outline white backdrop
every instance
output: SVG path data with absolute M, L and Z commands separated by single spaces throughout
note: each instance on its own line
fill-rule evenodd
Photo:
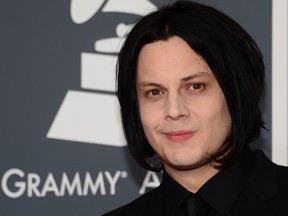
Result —
M 288 56 L 288 0 L 273 0 L 272 11 L 272 79 L 272 160 L 277 163 L 288 166 L 288 138 L 287 140 L 288 132 L 288 114 L 287 116 L 288 108 L 288 83 L 288 62 L 287 64 Z

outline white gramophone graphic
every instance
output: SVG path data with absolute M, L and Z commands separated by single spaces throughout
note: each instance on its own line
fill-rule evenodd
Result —
M 106 94 L 91 92 L 68 90 L 62 103 L 47 134 L 47 138 L 98 144 L 114 146 L 124 146 L 126 145 L 121 126 L 121 122 L 119 112 L 119 106 L 115 94 Z M 107 92 L 115 92 L 115 69 L 117 57 L 114 53 L 118 53 L 127 32 L 131 29 L 132 25 L 127 25 L 123 23 L 119 23 L 116 28 L 116 33 L 117 37 L 111 38 L 104 38 L 95 42 L 95 53 L 81 52 L 81 88 L 85 89 L 102 91 Z M 102 12 L 118 12 L 138 15 L 142 16 L 146 13 L 156 9 L 156 6 L 147 0 L 71 0 L 70 10 L 72 19 L 74 23 L 79 24 L 85 23 L 93 17 L 99 10 Z

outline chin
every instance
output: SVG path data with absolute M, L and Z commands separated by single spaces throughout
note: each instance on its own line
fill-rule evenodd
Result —
M 196 169 L 204 165 L 205 165 L 205 163 L 198 161 L 200 162 L 191 161 L 187 162 L 189 161 L 176 161 L 178 162 L 169 161 L 167 164 L 166 162 L 167 166 L 168 166 L 172 168 L 173 169 L 181 171 Z
M 197 158 L 194 157 L 192 161 L 191 159 L 193 156 L 191 156 L 189 154 L 189 158 L 185 158 L 185 156 L 180 157 L 176 158 L 171 158 L 169 161 L 169 158 L 166 164 L 170 167 L 177 170 L 183 171 L 187 170 L 191 170 L 196 169 L 202 167 L 211 163 L 211 159 L 209 158 L 202 158 L 198 156 Z

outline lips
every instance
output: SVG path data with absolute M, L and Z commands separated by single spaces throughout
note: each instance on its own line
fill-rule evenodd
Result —
M 166 137 L 168 139 L 175 142 L 182 142 L 186 140 L 187 140 L 193 136 L 194 132 L 192 131 L 175 131 L 171 132 L 165 132 L 164 134 Z

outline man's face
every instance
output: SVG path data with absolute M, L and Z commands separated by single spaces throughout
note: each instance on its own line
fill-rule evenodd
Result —
M 195 53 L 183 39 L 175 36 L 166 41 L 159 41 L 148 44 L 144 46 L 139 55 L 137 70 L 137 92 L 140 111 L 141 119 L 145 134 L 152 147 L 162 160 L 167 171 L 186 170 L 196 169 L 202 167 L 210 167 L 210 156 L 219 150 L 229 133 L 231 125 L 231 120 L 224 95 L 218 83 L 208 65 L 200 56 Z

